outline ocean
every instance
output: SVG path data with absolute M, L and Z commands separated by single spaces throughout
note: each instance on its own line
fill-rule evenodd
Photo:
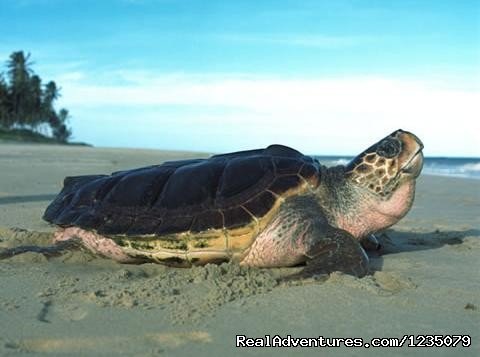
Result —
M 424 161 L 424 166 L 421 174 L 457 177 L 480 179 L 480 158 L 456 158 L 434 157 L 427 157 Z M 315 156 L 321 163 L 330 166 L 347 164 L 353 157 L 341 156 Z

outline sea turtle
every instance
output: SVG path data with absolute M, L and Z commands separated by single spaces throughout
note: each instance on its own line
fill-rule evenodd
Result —
M 345 166 L 325 167 L 315 159 L 283 145 L 271 145 L 264 149 L 237 152 L 213 156 L 209 158 L 166 162 L 162 164 L 104 175 L 65 177 L 63 189 L 45 211 L 43 219 L 60 227 L 55 236 L 56 243 L 78 238 L 89 250 L 121 262 L 132 263 L 148 261 L 183 267 L 228 261 L 235 261 L 242 265 L 261 267 L 284 267 L 306 264 L 301 274 L 306 276 L 338 270 L 361 277 L 368 272 L 368 258 L 360 242 L 368 242 L 372 234 L 398 222 L 411 208 L 414 197 L 415 181 L 423 166 L 422 143 L 414 134 L 398 129 L 363 152 Z

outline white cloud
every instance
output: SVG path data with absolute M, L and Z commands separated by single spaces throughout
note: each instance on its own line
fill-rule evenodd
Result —
M 159 112 L 163 106 L 194 106 L 196 110 L 183 114 L 170 113 L 168 117 L 175 117 L 176 124 L 192 131 L 191 135 L 209 126 L 224 133 L 241 132 L 252 136 L 252 146 L 275 141 L 291 144 L 307 152 L 354 152 L 396 129 L 401 128 L 415 132 L 425 141 L 427 152 L 431 155 L 480 155 L 477 143 L 480 112 L 479 106 L 480 96 L 478 91 L 458 89 L 458 85 L 451 89 L 444 83 L 370 76 L 366 77 L 318 79 L 292 79 L 270 78 L 235 75 L 231 76 L 171 74 L 158 76 L 140 72 L 130 73 L 119 74 L 129 84 L 103 86 L 87 83 L 78 76 L 73 75 L 71 81 L 62 82 L 63 92 L 62 105 L 75 110 L 92 108 L 98 112 L 116 108 L 138 108 L 144 117 L 159 118 L 149 122 L 149 127 L 165 125 Z M 228 108 L 223 112 L 213 113 L 205 108 Z M 130 115 L 121 115 L 116 120 L 132 120 Z M 138 124 L 139 117 L 132 125 Z

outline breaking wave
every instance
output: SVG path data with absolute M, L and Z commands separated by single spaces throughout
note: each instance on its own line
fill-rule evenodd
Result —
M 424 173 L 434 175 L 461 177 L 473 178 L 480 179 L 480 159 L 467 159 L 471 162 L 464 162 L 466 159 L 441 159 L 427 158 L 424 165 Z

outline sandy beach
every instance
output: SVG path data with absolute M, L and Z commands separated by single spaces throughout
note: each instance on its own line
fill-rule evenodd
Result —
M 36 253 L 28 253 L 0 261 L 0 355 L 141 355 L 184 355 L 188 356 L 265 355 L 392 355 L 479 356 L 480 349 L 480 180 L 422 175 L 418 181 L 416 200 L 410 213 L 399 223 L 379 237 L 384 247 L 380 254 L 371 254 L 371 274 L 361 279 L 337 273 L 323 279 L 279 284 L 277 279 L 286 269 L 254 269 L 228 264 L 182 269 L 169 268 L 154 264 L 124 265 L 100 258 L 80 250 L 49 259 Z M 22 245 L 48 245 L 55 229 L 41 219 L 44 210 L 60 189 L 64 176 L 104 173 L 159 163 L 166 160 L 203 156 L 195 153 L 148 150 L 111 149 L 67 146 L 0 144 L 0 248 Z M 416 348 L 412 347 L 394 348 L 235 348 L 235 336 L 260 337 L 278 335 L 297 337 L 359 337 L 367 341 L 374 337 L 402 337 L 406 335 L 470 335 L 472 342 L 471 347 Z

